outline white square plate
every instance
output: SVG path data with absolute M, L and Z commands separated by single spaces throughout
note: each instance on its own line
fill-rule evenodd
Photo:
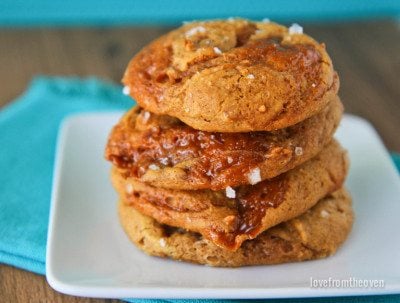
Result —
M 128 240 L 118 222 L 116 206 L 117 196 L 111 186 L 109 179 L 110 166 L 102 157 L 108 133 L 120 116 L 120 112 L 84 114 L 71 117 L 64 122 L 59 135 L 53 189 L 47 250 L 46 273 L 48 282 L 54 289 L 71 295 L 116 298 L 130 297 L 143 298 L 266 298 L 332 296 L 400 293 L 400 238 L 397 234 L 400 230 L 400 179 L 378 135 L 368 122 L 353 116 L 345 116 L 336 136 L 349 151 L 351 160 L 351 171 L 346 183 L 353 197 L 356 219 L 353 230 L 349 238 L 334 256 L 321 260 L 281 265 L 248 267 L 234 269 L 218 268 L 189 264 L 147 256 L 139 250 Z M 310 288 L 310 278 L 317 279 L 384 279 L 385 288 Z

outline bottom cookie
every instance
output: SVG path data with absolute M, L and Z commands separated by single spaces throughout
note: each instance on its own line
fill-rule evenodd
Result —
M 119 204 L 119 215 L 122 226 L 129 237 L 137 246 L 149 255 L 164 257 L 190 262 L 223 267 L 234 267 L 252 265 L 262 265 L 301 261 L 323 258 L 334 253 L 347 237 L 351 229 L 353 221 L 353 211 L 351 205 L 351 198 L 344 187 L 319 201 L 315 206 L 299 217 L 280 224 L 265 231 L 255 239 L 244 242 L 240 248 L 234 252 L 222 249 L 211 242 L 203 238 L 198 234 L 161 224 L 152 218 L 141 214 L 131 206 L 121 202 Z

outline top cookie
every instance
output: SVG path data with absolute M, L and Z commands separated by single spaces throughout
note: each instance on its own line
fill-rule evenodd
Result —
M 339 81 L 324 46 L 308 36 L 274 23 L 256 22 L 239 19 L 189 23 L 157 39 L 138 53 L 130 62 L 123 78 L 123 83 L 129 88 L 130 94 L 145 109 L 154 113 L 170 115 L 178 118 L 193 128 L 205 131 L 228 132 L 268 131 L 284 128 L 300 122 L 318 112 L 335 96 L 338 90 Z

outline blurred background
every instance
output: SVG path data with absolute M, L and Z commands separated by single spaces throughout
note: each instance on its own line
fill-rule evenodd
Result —
M 374 123 L 389 149 L 400 151 L 400 143 L 397 132 L 400 128 L 400 28 L 399 24 L 400 10 L 400 0 L 366 1 L 358 0 L 336 1 L 301 0 L 268 1 L 209 0 L 197 1 L 159 0 L 147 1 L 65 0 L 1 0 L 0 5 L 0 80 L 2 84 L 0 95 L 0 105 L 5 104 L 20 94 L 35 74 L 93 76 L 119 82 L 127 62 L 138 50 L 154 38 L 179 25 L 184 21 L 238 16 L 256 19 L 266 18 L 289 25 L 294 22 L 300 23 L 307 34 L 326 44 L 341 79 L 340 94 L 348 111 L 365 117 Z
M 375 126 L 389 150 L 400 152 L 400 0 L 360 0 L 334 1 L 302 0 L 264 1 L 212 0 L 194 1 L 162 0 L 142 1 L 71 0 L 67 1 L 51 0 L 0 0 L 0 110 L 25 91 L 31 80 L 38 75 L 97 77 L 107 81 L 119 83 L 128 61 L 141 48 L 155 38 L 186 21 L 240 16 L 259 20 L 265 18 L 288 25 L 296 22 L 303 26 L 306 33 L 325 43 L 341 79 L 340 95 L 346 107 L 346 111 L 366 118 Z M 73 298 L 57 294 L 48 287 L 43 277 L 9 267 L 0 264 L 0 293 L 11 302 L 105 302 L 101 300 Z
M 153 39 L 185 21 L 238 16 L 256 19 L 267 18 L 288 25 L 294 22 L 300 23 L 307 34 L 326 44 L 341 79 L 340 95 L 345 103 L 347 111 L 367 118 L 376 126 L 389 149 L 400 151 L 400 141 L 397 133 L 400 128 L 400 28 L 399 24 L 400 10 L 400 0 L 372 0 L 322 1 L 314 0 L 252 1 L 222 0 L 185 1 L 171 0 L 136 1 L 76 0 L 63 1 L 55 0 L 0 0 L 0 78 L 1 84 L 0 105 L 4 105 L 22 93 L 32 77 L 39 74 L 54 75 L 95 76 L 115 82 L 119 82 L 125 67 L 131 57 L 142 47 Z

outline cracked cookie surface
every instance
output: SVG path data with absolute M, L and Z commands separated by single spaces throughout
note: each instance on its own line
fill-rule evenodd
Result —
M 344 182 L 348 169 L 348 161 L 346 153 L 339 144 L 333 141 L 315 157 L 298 167 L 270 180 L 266 180 L 255 185 L 247 185 L 220 191 L 204 190 L 190 191 L 156 188 L 130 178 L 124 178 L 114 167 L 111 178 L 114 186 L 120 197 L 120 200 L 162 223 L 200 233 L 215 244 L 228 250 L 237 250 L 244 241 L 255 238 L 266 229 L 304 213 L 326 195 L 340 188 Z
M 293 219 L 266 230 L 255 239 L 246 241 L 237 251 L 233 252 L 220 248 L 198 234 L 161 224 L 152 218 L 142 214 L 131 206 L 121 202 L 119 204 L 119 213 L 120 221 L 127 235 L 140 249 L 150 255 L 175 259 L 195 263 L 224 267 L 234 267 L 252 265 L 263 265 L 302 261 L 323 258 L 333 254 L 345 240 L 350 232 L 354 217 L 351 205 L 351 198 L 344 187 L 322 199 L 313 207 L 303 214 Z
M 144 108 L 153 113 L 170 115 L 178 118 L 193 128 L 205 131 L 228 132 L 269 131 L 284 128 L 298 123 L 320 111 L 334 98 L 338 90 L 339 81 L 324 46 L 308 36 L 300 33 L 290 33 L 286 27 L 273 23 L 254 22 L 241 19 L 189 23 L 159 38 L 144 48 L 131 60 L 123 77 L 123 83 L 129 87 L 130 95 Z
M 134 108 L 129 111 L 112 130 L 106 149 L 105 156 L 115 166 L 121 169 L 121 173 L 156 187 L 187 190 L 206 189 L 219 190 L 224 189 L 228 186 L 235 187 L 240 185 L 256 183 L 266 179 L 270 179 L 295 167 L 310 159 L 323 149 L 332 139 L 333 134 L 341 118 L 343 107 L 340 101 L 337 97 L 324 109 L 319 113 L 291 127 L 271 132 L 233 133 L 212 133 L 195 130 L 175 118 L 152 114 L 139 108 Z

